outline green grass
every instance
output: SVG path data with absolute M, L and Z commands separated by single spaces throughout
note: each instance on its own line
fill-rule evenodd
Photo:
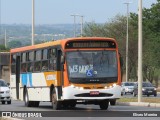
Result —
M 146 98 L 142 98 L 142 102 L 156 103 L 160 103 L 160 98 L 155 98 L 157 97 L 153 98 L 145 97 Z M 138 98 L 137 97 L 133 98 L 129 98 L 123 97 L 125 98 L 121 98 L 116 101 L 119 102 L 138 102 Z

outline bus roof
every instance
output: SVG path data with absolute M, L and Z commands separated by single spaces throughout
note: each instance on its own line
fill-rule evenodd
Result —
M 114 41 L 116 43 L 115 39 L 111 38 L 97 37 L 79 37 L 75 38 L 68 38 L 60 40 L 47 42 L 39 44 L 28 46 L 17 48 L 11 49 L 10 51 L 11 53 L 15 53 L 29 50 L 34 50 L 35 49 L 48 47 L 58 45 L 62 45 L 63 50 L 64 48 L 64 47 L 66 43 L 66 42 L 70 41 L 81 40 L 85 40 L 83 41 L 88 40 L 98 40 L 96 39 L 101 40 L 107 40 Z

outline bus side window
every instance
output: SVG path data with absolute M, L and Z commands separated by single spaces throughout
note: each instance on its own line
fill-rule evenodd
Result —
M 57 52 L 55 48 L 53 48 L 49 49 L 49 53 L 48 51 L 49 57 L 49 70 L 55 70 L 56 68 L 56 52 Z
M 21 72 L 27 72 L 27 68 L 26 70 L 27 66 L 26 68 L 26 63 L 22 63 L 24 64 L 21 64 Z
M 11 55 L 11 62 L 13 65 L 16 61 L 16 55 Z
M 49 50 L 49 58 L 51 59 L 56 57 L 56 49 L 52 48 L 50 49 Z
M 21 53 L 21 72 L 27 72 L 27 62 L 26 64 L 27 58 L 27 54 L 25 53 Z
M 39 62 L 35 62 L 34 67 L 34 71 L 41 71 L 41 61 L 37 61 Z
M 15 74 L 15 65 L 16 59 L 16 55 L 14 54 L 15 55 L 11 55 L 11 73 L 14 74 Z
M 29 72 L 33 72 L 34 66 L 34 51 L 32 51 L 28 53 L 28 60 L 27 71 Z
M 37 50 L 39 51 L 35 51 L 35 58 L 34 71 L 41 71 L 41 57 L 42 59 L 41 55 L 41 51 L 43 50 Z
M 48 69 L 48 51 L 49 50 L 45 49 L 43 50 L 42 51 L 42 71 L 47 71 Z

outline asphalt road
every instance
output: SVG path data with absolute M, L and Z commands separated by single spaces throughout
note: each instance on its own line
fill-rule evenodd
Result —
M 38 108 L 34 107 L 25 107 L 23 101 L 12 101 L 12 104 L 10 105 L 6 105 L 8 104 L 2 105 L 0 102 L 0 111 L 12 111 L 12 113 L 15 112 L 23 114 L 33 113 L 41 113 L 42 117 L 43 118 L 23 118 L 23 120 L 25 119 L 30 120 L 37 120 L 35 119 L 41 120 L 45 120 L 53 119 L 53 117 L 57 120 L 62 119 L 66 120 L 70 120 L 74 119 L 78 120 L 83 118 L 83 120 L 85 119 L 94 120 L 98 119 L 99 120 L 109 117 L 110 119 L 111 120 L 118 120 L 120 119 L 127 120 L 128 117 L 133 119 L 130 120 L 140 120 L 146 118 L 144 119 L 150 120 L 152 116 L 154 118 L 151 120 L 159 120 L 158 115 L 160 118 L 160 108 L 147 107 L 129 106 L 119 106 L 121 105 L 113 106 L 109 106 L 108 110 L 100 110 L 98 105 L 76 105 L 76 108 L 69 110 L 62 110 L 56 111 L 52 109 L 51 104 L 50 102 L 41 102 L 39 107 Z M 146 113 L 152 115 L 150 116 L 144 116 L 145 112 Z M 139 115 L 143 115 L 143 116 L 139 116 Z M 49 116 L 51 117 L 46 117 Z M 156 115 L 157 113 L 157 117 Z M 138 119 L 135 119 L 136 118 Z

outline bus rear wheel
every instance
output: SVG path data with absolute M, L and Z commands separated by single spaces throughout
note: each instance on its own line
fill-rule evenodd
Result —
M 109 101 L 107 100 L 102 100 L 104 101 L 100 101 L 99 105 L 102 110 L 107 110 L 108 109 Z
M 52 94 L 52 106 L 54 110 L 58 110 L 61 109 L 61 104 L 62 106 L 61 101 L 59 101 L 58 102 L 57 97 L 55 89 L 53 89 Z

